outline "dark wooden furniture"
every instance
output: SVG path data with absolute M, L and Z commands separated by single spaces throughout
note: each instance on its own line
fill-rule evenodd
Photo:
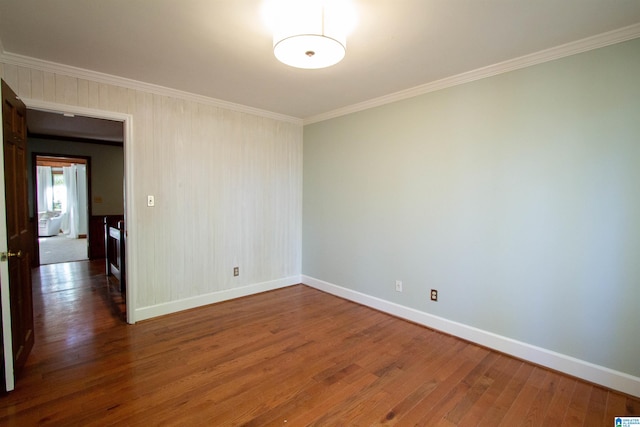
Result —
M 104 222 L 105 244 L 106 268 L 106 276 L 112 275 L 117 278 L 120 283 L 120 291 L 124 293 L 126 289 L 125 239 L 125 224 L 122 216 L 104 216 Z
M 91 216 L 89 219 L 89 258 L 92 260 L 106 258 L 105 249 L 104 216 Z

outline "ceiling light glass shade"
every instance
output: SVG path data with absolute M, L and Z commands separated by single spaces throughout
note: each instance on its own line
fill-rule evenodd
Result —
M 274 40 L 274 53 L 277 59 L 285 64 L 298 68 L 313 69 L 324 68 L 334 65 L 339 62 L 344 58 L 346 51 L 346 43 L 337 40 L 326 36 L 310 34 L 292 36 L 279 40 Z
M 271 24 L 273 31 L 273 42 L 274 54 L 278 60 L 288 65 L 299 68 L 312 69 L 328 67 L 340 62 L 344 58 L 346 51 L 346 36 L 350 26 L 351 15 L 345 5 L 349 2 L 330 0 L 282 0 L 272 2 L 271 19 Z

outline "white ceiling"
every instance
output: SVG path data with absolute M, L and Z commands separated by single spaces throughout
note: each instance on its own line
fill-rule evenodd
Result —
M 303 70 L 287 67 L 276 60 L 272 52 L 272 39 L 260 16 L 262 0 L 120 0 L 97 1 L 77 0 L 0 0 L 0 40 L 3 53 L 21 55 L 132 79 L 303 119 L 322 114 L 476 69 L 638 23 L 640 19 L 640 0 L 353 0 L 358 14 L 358 24 L 348 39 L 347 54 L 341 63 L 323 70 Z

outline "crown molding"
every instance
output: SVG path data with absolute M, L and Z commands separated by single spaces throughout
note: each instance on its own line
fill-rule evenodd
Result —
M 0 61 L 10 65 L 34 69 L 45 72 L 49 72 L 66 76 L 94 81 L 98 83 L 108 84 L 146 92 L 162 96 L 166 96 L 200 103 L 211 106 L 281 121 L 288 122 L 299 125 L 303 124 L 302 119 L 252 107 L 192 93 L 126 78 L 48 61 L 7 52 L 0 50 Z
M 520 57 L 484 67 L 400 91 L 303 119 L 187 92 L 98 72 L 5 52 L 0 41 L 0 61 L 12 65 L 31 68 L 42 71 L 65 75 L 152 93 L 196 102 L 208 105 L 300 125 L 306 125 L 327 120 L 406 99 L 432 92 L 539 64 L 634 39 L 640 37 L 640 23 L 632 25 Z
M 636 24 L 569 43 L 474 70 L 456 75 L 376 98 L 303 119 L 303 125 L 315 123 L 380 106 L 421 95 L 508 72 L 596 49 L 634 39 L 640 37 L 640 23 Z

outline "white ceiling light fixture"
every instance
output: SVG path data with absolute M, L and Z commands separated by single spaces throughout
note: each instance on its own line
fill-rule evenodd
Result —
M 315 69 L 328 67 L 336 64 L 344 58 L 346 51 L 346 37 L 354 22 L 354 14 L 352 5 L 346 0 L 272 0 L 266 4 L 266 18 L 273 32 L 273 47 L 276 58 L 285 64 L 296 68 Z

